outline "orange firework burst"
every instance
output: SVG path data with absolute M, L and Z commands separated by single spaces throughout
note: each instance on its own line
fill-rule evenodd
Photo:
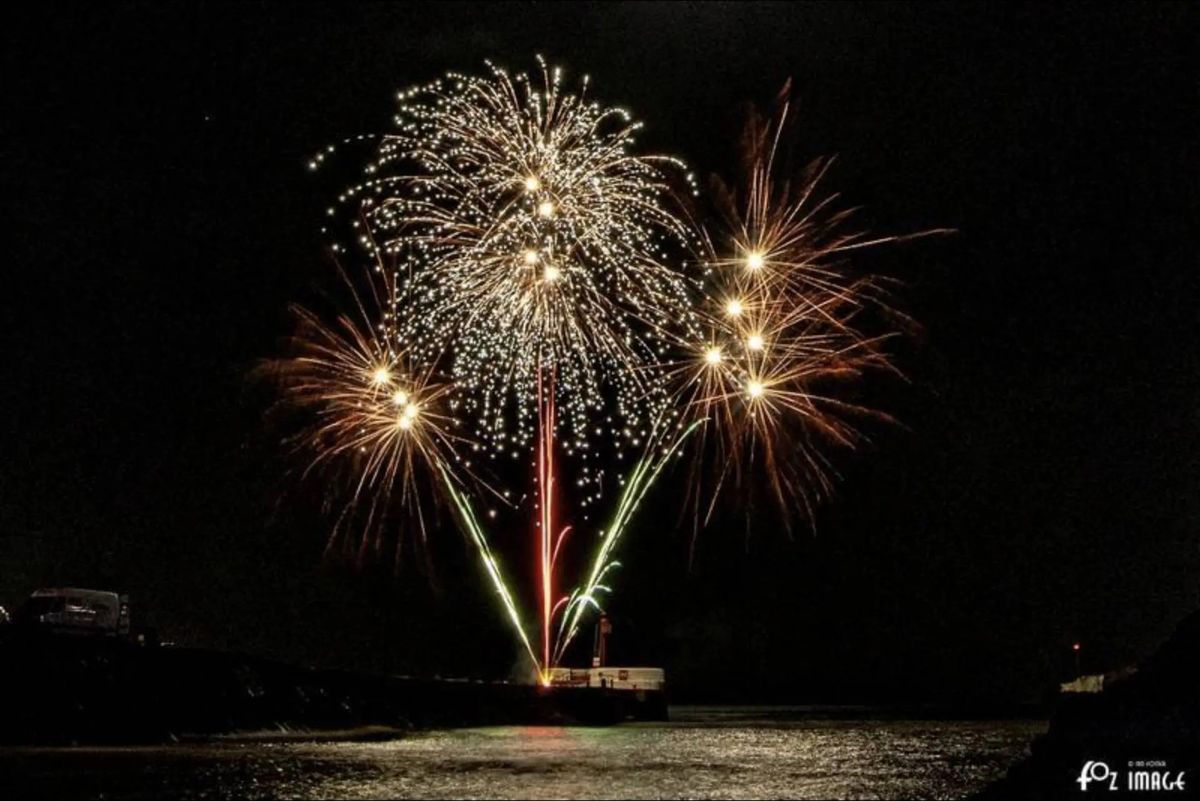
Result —
M 409 359 L 382 336 L 371 319 L 378 318 L 378 303 L 366 303 L 355 293 L 358 317 L 340 313 L 330 325 L 309 309 L 293 307 L 298 325 L 289 357 L 264 363 L 263 369 L 280 382 L 283 403 L 306 414 L 304 426 L 290 438 L 291 446 L 304 457 L 304 475 L 320 471 L 339 495 L 341 510 L 329 541 L 331 548 L 347 528 L 359 532 L 358 557 L 383 547 L 383 530 L 398 510 L 404 510 L 416 524 L 420 543 L 425 541 L 425 520 L 422 498 L 428 488 L 436 492 L 441 471 L 456 476 L 470 475 L 469 467 L 455 451 L 465 440 L 455 432 L 459 422 L 451 415 L 450 384 L 437 380 L 430 370 L 414 370 Z
M 810 520 L 815 504 L 832 489 L 833 472 L 827 453 L 832 448 L 852 448 L 864 439 L 858 424 L 866 418 L 886 415 L 835 395 L 834 389 L 875 370 L 895 370 L 883 345 L 897 332 L 866 333 L 859 322 L 882 310 L 893 321 L 880 278 L 854 272 L 843 257 L 851 251 L 933 233 L 873 238 L 846 226 L 851 212 L 833 209 L 837 195 L 819 195 L 819 187 L 833 159 L 816 160 L 796 183 L 779 175 L 778 151 L 789 113 L 786 86 L 778 113 L 772 120 L 752 113 L 744 135 L 745 183 L 734 190 L 719 184 L 716 193 L 723 223 L 718 236 L 706 231 L 704 260 L 712 287 L 699 307 L 707 338 L 688 346 L 689 357 L 676 370 L 685 379 L 682 393 L 694 418 L 709 420 L 704 437 L 719 468 L 703 517 L 708 520 L 720 490 L 730 479 L 740 487 L 753 464 L 761 469 L 770 492 L 786 513 L 795 504 Z M 698 502 L 704 491 L 696 487 Z
M 415 370 L 409 355 L 396 349 L 381 320 L 379 282 L 371 281 L 371 303 L 367 303 L 351 288 L 359 318 L 341 313 L 330 326 L 308 309 L 293 307 L 299 323 L 290 357 L 266 362 L 261 369 L 279 381 L 284 404 L 307 413 L 307 423 L 291 439 L 292 447 L 306 458 L 305 474 L 315 471 L 331 473 L 329 487 L 340 494 L 341 511 L 328 541 L 327 552 L 346 530 L 362 532 L 356 552 L 360 562 L 367 551 L 383 549 L 385 527 L 399 514 L 416 521 L 419 543 L 425 544 L 426 533 L 423 498 L 445 499 L 455 512 L 464 533 L 474 545 L 490 582 L 532 664 L 538 664 L 516 602 L 468 497 L 469 486 L 496 492 L 472 473 L 472 464 L 457 452 L 472 443 L 458 434 L 452 383 L 437 378 L 431 369 Z M 404 538 L 395 537 L 395 559 L 400 560 Z M 385 285 L 383 296 L 391 297 L 392 287 Z

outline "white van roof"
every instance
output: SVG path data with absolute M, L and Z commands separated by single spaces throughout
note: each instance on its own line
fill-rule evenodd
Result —
M 34 591 L 30 597 L 93 597 L 102 596 L 106 598 L 117 598 L 118 592 L 77 588 L 43 588 Z

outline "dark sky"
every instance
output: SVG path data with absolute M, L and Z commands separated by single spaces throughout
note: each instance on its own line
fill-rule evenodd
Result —
M 830 181 L 878 231 L 955 227 L 957 235 L 874 253 L 867 265 L 904 280 L 904 303 L 925 331 L 901 356 L 911 384 L 878 390 L 904 425 L 874 432 L 874 447 L 844 461 L 840 495 L 821 512 L 816 537 L 800 527 L 792 540 L 769 514 L 732 512 L 703 534 L 694 567 L 672 513 L 649 514 L 631 535 L 613 609 L 621 657 L 666 664 L 680 697 L 804 702 L 1036 698 L 1069 664 L 1069 643 L 1084 642 L 1084 667 L 1105 668 L 1148 652 L 1197 602 L 1200 573 L 1200 291 L 1194 231 L 1198 220 L 1196 14 L 1185 5 L 1097 7 L 708 4 L 429 6 L 51 6 L 5 11 L 2 146 L 6 278 L 0 290 L 4 367 L 0 377 L 0 602 L 11 606 L 37 586 L 69 584 L 125 589 L 165 637 L 181 643 L 243 649 L 304 662 L 381 670 L 503 675 L 517 657 L 458 535 L 449 526 L 435 536 L 436 579 L 372 568 L 357 574 L 320 560 L 327 520 L 303 494 L 281 497 L 280 464 L 262 418 L 268 398 L 246 375 L 291 329 L 286 307 L 336 280 L 318 232 L 325 203 L 340 187 L 303 169 L 311 152 L 351 134 L 387 131 L 394 90 L 488 60 L 531 69 L 535 52 L 593 79 L 597 96 L 625 104 L 647 122 L 646 146 L 684 155 L 700 175 L 730 172 L 745 102 L 769 100 L 790 76 L 802 101 L 797 152 L 840 157 Z

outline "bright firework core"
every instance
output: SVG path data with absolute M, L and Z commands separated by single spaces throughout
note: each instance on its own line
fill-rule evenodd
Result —
M 696 234 L 679 211 L 678 198 L 694 191 L 678 159 L 637 155 L 633 140 L 641 126 L 625 111 L 586 99 L 586 81 L 575 94 L 564 90 L 559 71 L 544 67 L 540 80 L 494 68 L 488 77 L 458 75 L 402 94 L 396 133 L 385 138 L 362 183 L 341 194 L 355 222 L 366 223 L 354 233 L 386 278 L 388 346 L 452 381 L 459 410 L 489 460 L 520 458 L 534 449 L 539 414 L 534 389 L 545 371 L 556 370 L 555 399 L 560 407 L 556 434 L 586 490 L 580 504 L 591 507 L 602 492 L 599 475 L 618 476 L 600 461 L 608 450 L 624 455 L 669 406 L 670 389 L 660 354 L 682 331 L 697 337 L 700 329 L 693 303 L 700 270 L 686 267 Z

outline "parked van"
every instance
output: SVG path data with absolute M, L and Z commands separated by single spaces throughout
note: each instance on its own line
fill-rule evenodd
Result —
M 73 588 L 37 589 L 16 613 L 14 622 L 19 625 L 38 628 L 60 633 L 109 636 L 128 636 L 130 628 L 129 604 L 128 597 L 115 592 Z

